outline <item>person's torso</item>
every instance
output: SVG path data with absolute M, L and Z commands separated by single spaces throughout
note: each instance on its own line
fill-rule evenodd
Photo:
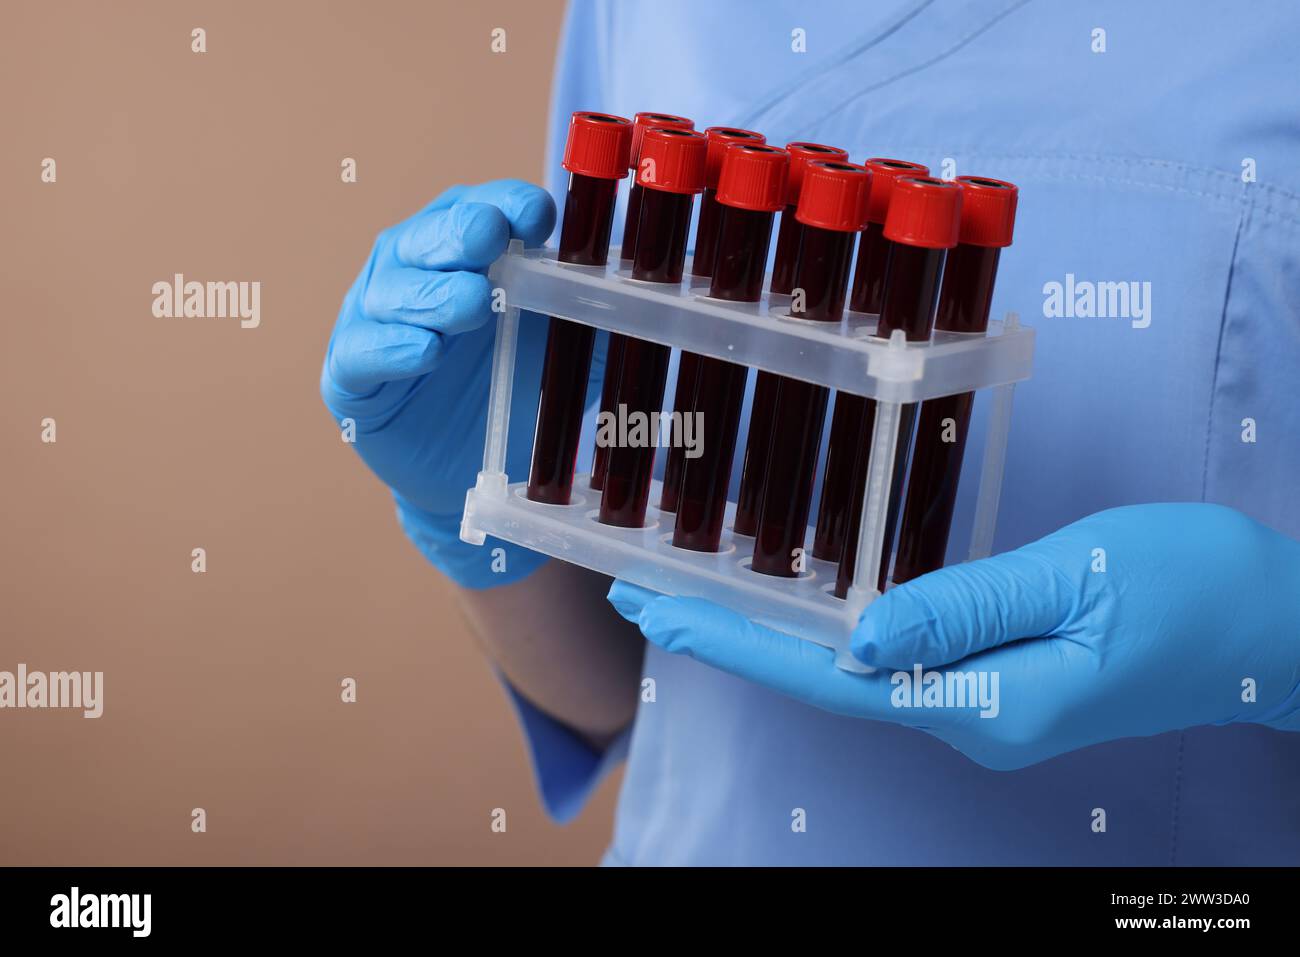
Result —
M 761 130 L 774 145 L 804 139 L 845 147 L 854 161 L 885 155 L 927 163 L 936 174 L 976 174 L 1014 181 L 1021 189 L 1015 244 L 1003 253 L 992 314 L 1014 310 L 1038 331 L 1033 379 L 1017 389 L 996 546 L 1014 548 L 1101 508 L 1141 502 L 1206 500 L 1232 506 L 1300 538 L 1300 508 L 1291 492 L 1300 463 L 1300 415 L 1291 396 L 1300 375 L 1300 321 L 1287 295 L 1299 289 L 1300 131 L 1288 43 L 1300 23 L 1284 4 L 1267 5 L 1221 23 L 1182 4 L 1057 4 L 1019 0 L 883 4 L 578 4 L 571 10 L 556 88 L 549 171 L 559 184 L 555 131 L 573 109 L 665 111 L 694 117 L 699 127 L 722 124 Z M 638 714 L 610 860 L 616 863 L 1254 863 L 1300 861 L 1300 738 L 1252 726 L 1207 728 L 1092 747 L 1015 773 L 988 772 L 928 735 L 886 724 L 837 718 L 650 646 L 645 667 L 657 694 Z M 982 438 L 983 405 L 977 405 L 948 560 L 963 558 Z M 1106 810 L 1106 832 L 1093 831 L 1095 808 Z M 802 808 L 806 830 L 791 827 Z

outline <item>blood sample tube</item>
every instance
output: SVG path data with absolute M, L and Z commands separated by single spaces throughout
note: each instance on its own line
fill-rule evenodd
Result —
M 642 137 L 647 128 L 657 128 L 693 130 L 694 123 L 692 119 L 665 113 L 641 112 L 634 115 L 629 167 L 636 169 Z M 635 176 L 629 190 L 623 238 L 620 253 L 621 262 L 626 266 L 630 266 L 635 250 L 637 233 L 639 226 L 643 189 Z M 600 407 L 601 412 L 613 412 L 613 390 L 619 378 L 617 374 L 611 375 L 609 369 L 621 369 L 624 338 L 621 334 L 611 333 L 606 352 L 606 373 L 603 383 Z M 596 445 L 589 485 L 597 490 L 602 489 L 608 458 L 608 446 Z
M 841 148 L 808 142 L 791 142 L 785 148 L 791 159 L 788 174 L 786 206 L 780 221 L 770 288 L 771 292 L 786 295 L 791 293 L 802 228 L 797 218 L 797 208 L 803 181 L 803 173 L 808 163 L 816 161 L 847 160 L 849 154 Z
M 561 262 L 597 266 L 606 265 L 618 184 L 626 175 L 632 125 L 626 118 L 590 112 L 576 112 L 572 116 L 562 165 L 570 174 L 557 257 Z M 569 504 L 590 368 L 595 329 L 553 317 L 549 323 L 527 496 L 532 501 L 564 505 Z
M 629 165 L 632 170 L 637 168 L 643 136 L 646 130 L 652 128 L 694 130 L 694 121 L 688 118 L 664 113 L 640 112 L 635 114 L 629 158 Z M 620 257 L 624 263 L 630 264 L 634 255 L 639 226 L 643 189 L 635 175 L 629 192 Z
M 867 419 L 868 403 L 864 397 L 841 391 L 835 397 L 821 496 L 816 519 L 813 554 L 818 559 L 839 562 L 847 529 L 852 525 L 856 530 L 856 519 L 851 519 L 853 461 L 863 443 L 869 441 L 874 419 Z M 896 180 L 903 175 L 928 175 L 928 169 L 923 165 L 895 159 L 871 158 L 864 164 L 873 174 L 868 209 L 868 223 L 860 238 L 849 306 L 854 311 L 879 314 L 889 250 L 892 244 L 883 233 L 889 202 Z
M 709 295 L 714 298 L 738 302 L 760 301 L 774 216 L 784 206 L 788 153 L 770 146 L 741 144 L 727 148 L 716 195 L 720 210 L 717 251 Z M 715 552 L 719 549 L 731 469 L 748 369 L 717 358 L 699 356 L 696 387 L 688 408 L 704 419 L 698 458 L 684 458 L 673 545 L 697 551 Z
M 606 359 L 599 410 L 603 414 L 614 412 L 616 390 L 622 365 L 624 338 L 621 334 L 610 332 L 606 349 Z M 594 490 L 602 490 L 608 462 L 609 447 L 598 443 L 595 448 L 589 486 Z
M 682 280 L 694 194 L 704 191 L 706 139 L 702 133 L 677 129 L 649 129 L 643 136 L 637 177 L 644 189 L 632 278 L 640 281 L 675 284 Z M 670 353 L 670 347 L 624 336 L 621 367 L 607 369 L 607 376 L 617 371 L 614 410 L 617 421 L 632 426 L 610 448 L 599 513 L 602 524 L 638 528 L 644 525 L 654 459 L 657 429 Z M 645 428 L 637 429 L 633 417 L 641 421 Z M 630 442 L 638 431 L 645 434 Z
M 727 127 L 708 127 L 705 132 L 708 139 L 706 157 L 706 188 L 702 197 L 697 226 L 695 247 L 691 276 L 708 278 L 712 275 L 721 210 L 717 200 L 717 196 L 724 155 L 728 147 L 734 144 L 760 145 L 766 142 L 765 135 L 756 132 Z
M 929 169 L 924 165 L 907 161 L 887 158 L 870 158 L 863 164 L 873 171 L 872 191 L 868 211 L 869 221 L 859 243 L 849 308 L 856 312 L 880 315 L 885 285 L 885 271 L 890 245 L 883 232 L 895 181 L 904 176 L 929 176 Z
M 752 536 L 757 532 L 759 511 L 762 505 L 763 483 L 766 473 L 770 452 L 772 416 L 780 377 L 760 370 L 756 378 L 740 481 L 733 530 L 739 535 Z
M 884 235 L 891 242 L 877 335 L 888 339 L 896 329 L 902 329 L 909 341 L 925 341 L 931 336 L 946 252 L 956 245 L 959 233 L 962 188 L 953 182 L 927 177 L 905 177 L 897 179 L 889 204 Z M 884 591 L 891 552 L 917 405 L 912 403 L 902 406 L 893 471 L 891 478 L 877 588 Z M 869 460 L 870 434 L 864 435 L 854 460 L 852 509 L 837 577 L 835 594 L 844 599 L 853 580 L 857 560 L 859 531 Z M 866 420 L 874 423 L 874 402 L 868 402 Z
M 775 400 L 778 377 L 760 371 L 757 375 L 743 462 L 734 526 L 735 533 L 752 536 L 756 533 L 762 494 L 762 483 L 767 467 L 771 429 L 771 415 Z M 820 160 L 847 160 L 847 151 L 836 147 L 806 142 L 791 142 L 785 148 L 790 157 L 784 209 L 781 216 L 770 288 L 771 292 L 788 295 L 791 290 L 802 228 L 796 216 L 805 165 L 810 162 Z
M 716 198 L 724 152 L 730 145 L 738 143 L 763 144 L 766 137 L 756 132 L 725 127 L 710 127 L 705 132 L 708 142 L 706 157 L 706 188 L 701 198 L 691 276 L 708 278 L 712 275 L 721 210 Z M 690 404 L 697 388 L 699 355 L 684 350 L 679 357 L 678 372 L 674 395 L 673 410 L 678 416 L 691 413 Z M 659 508 L 664 511 L 676 511 L 685 451 L 681 443 L 672 443 L 668 449 Z
M 901 522 L 893 580 L 900 584 L 942 567 L 946 553 L 974 397 L 971 392 L 924 401 L 918 419 L 917 440 Z M 986 331 L 1001 247 L 1011 246 L 1018 194 L 1016 185 L 982 177 L 958 176 L 963 193 L 959 244 L 948 253 L 935 323 L 936 330 L 982 336 Z M 952 440 L 945 440 L 950 428 Z
M 770 452 L 751 567 L 759 573 L 796 578 L 804 564 L 802 556 L 819 447 L 829 391 L 827 387 L 780 376 L 772 416 Z M 841 161 L 817 162 L 807 164 L 796 216 L 803 226 L 793 287 L 792 317 L 816 322 L 838 322 L 843 314 L 855 237 L 865 225 L 871 172 L 864 167 Z

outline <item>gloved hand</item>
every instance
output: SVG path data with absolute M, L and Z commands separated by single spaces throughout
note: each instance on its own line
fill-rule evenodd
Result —
M 486 270 L 514 237 L 538 246 L 550 235 L 556 219 L 554 203 L 546 190 L 514 179 L 449 189 L 418 214 L 380 233 L 364 268 L 346 296 L 331 337 L 321 376 L 321 397 L 337 422 L 355 421 L 355 447 L 365 462 L 393 491 L 402 528 L 436 567 L 465 587 L 482 588 L 518 580 L 544 562 L 544 556 L 493 539 L 481 548 L 459 542 L 458 531 L 465 495 L 481 467 L 495 320 Z M 522 316 L 518 349 L 519 378 L 513 390 L 511 443 L 506 462 L 511 475 L 526 474 L 547 323 Z M 505 548 L 504 572 L 493 556 L 495 548 Z
M 1090 516 L 1030 545 L 989 559 L 945 568 L 888 591 L 866 609 L 851 643 L 853 655 L 879 670 L 866 676 L 835 669 L 831 651 L 768 629 L 707 601 L 666 597 L 617 581 L 609 593 L 610 602 L 654 643 L 833 712 L 900 723 L 928 731 L 988 768 L 1014 770 L 1094 743 L 1203 725 L 1249 722 L 1300 732 L 1300 544 L 1228 508 L 1201 504 L 1158 504 L 1113 509 Z M 915 667 L 986 674 L 985 688 L 999 692 L 985 707 L 920 707 L 911 686 Z

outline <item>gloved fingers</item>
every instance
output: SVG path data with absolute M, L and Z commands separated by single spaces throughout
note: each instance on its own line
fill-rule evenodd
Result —
M 942 569 L 888 590 L 867 607 L 852 639 L 851 652 L 860 660 L 875 667 L 909 668 L 916 664 L 935 666 L 959 661 L 967 656 L 1017 640 L 1049 635 L 1066 624 L 1078 596 L 1069 578 L 1031 546 L 998 556 Z
M 491 318 L 491 286 L 487 278 L 479 273 L 463 271 L 448 272 L 402 267 L 396 267 L 374 273 L 362 298 L 365 317 L 385 323 L 406 323 L 446 334 L 456 334 L 478 328 Z
M 503 253 L 510 238 L 522 239 L 529 246 L 540 245 L 550 235 L 555 223 L 555 203 L 544 189 L 518 180 L 502 180 L 450 190 L 423 211 L 395 227 L 391 235 L 397 260 L 404 265 L 430 269 L 484 269 Z M 455 197 L 449 205 L 444 203 L 449 194 Z
M 453 205 L 471 188 L 471 184 L 456 184 L 446 189 L 437 197 L 420 210 L 420 214 L 447 208 Z
M 447 208 L 419 214 L 393 227 L 388 234 L 394 257 L 399 265 L 431 270 L 484 270 L 505 251 L 510 235 L 509 223 L 499 207 L 483 203 L 459 202 Z
M 540 246 L 547 240 L 554 228 L 557 216 L 555 203 L 549 193 L 541 187 L 518 179 L 502 179 L 469 186 L 455 196 L 455 203 L 483 203 L 495 206 L 504 214 L 510 229 L 510 239 L 521 239 L 526 246 Z
M 704 599 L 668 597 L 622 581 L 615 581 L 607 598 L 624 618 L 637 624 L 647 639 L 672 653 L 683 655 L 828 711 L 907 724 L 935 723 L 931 714 L 907 713 L 892 706 L 890 677 L 885 673 L 865 674 L 850 673 L 836 667 L 832 650 L 754 623 L 740 615 Z
M 326 374 L 331 384 L 341 395 L 353 398 L 365 396 L 385 383 L 408 379 L 427 373 L 436 365 L 443 341 L 438 333 L 414 325 L 381 322 L 362 316 L 341 325 L 335 332 L 326 360 Z

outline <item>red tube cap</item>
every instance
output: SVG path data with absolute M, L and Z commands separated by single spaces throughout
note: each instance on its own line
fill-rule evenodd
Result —
M 785 148 L 790 157 L 787 185 L 786 205 L 797 206 L 803 181 L 803 174 L 807 163 L 815 161 L 847 160 L 848 155 L 847 151 L 837 147 L 807 142 L 791 142 Z
M 708 139 L 706 162 L 706 187 L 717 190 L 725 151 L 730 145 L 738 143 L 766 144 L 765 136 L 757 132 L 728 127 L 708 127 L 705 132 Z
M 895 181 L 884 229 L 884 236 L 891 241 L 924 248 L 941 249 L 951 248 L 958 243 L 963 193 L 962 187 L 955 183 L 930 177 L 900 177 Z
M 885 224 L 890 199 L 896 180 L 903 176 L 928 176 L 930 171 L 926 166 L 908 161 L 886 158 L 870 158 L 863 164 L 873 172 L 873 178 L 868 212 L 869 222 L 881 224 Z
M 636 181 L 643 187 L 672 193 L 689 194 L 701 192 L 705 187 L 705 170 L 707 147 L 707 138 L 701 133 L 688 130 L 651 128 L 643 134 Z
M 814 161 L 806 164 L 803 173 L 804 178 L 796 214 L 797 221 L 805 225 L 834 231 L 853 232 L 862 230 L 867 222 L 866 213 L 872 173 L 866 167 L 840 160 Z
M 625 118 L 608 114 L 580 111 L 572 114 L 562 165 L 569 172 L 598 178 L 621 179 L 627 175 L 629 150 L 634 125 Z
M 959 242 L 963 244 L 988 247 L 1005 247 L 1011 245 L 1018 198 L 1018 188 L 1009 182 L 974 176 L 959 176 L 956 180 L 960 185 L 963 193 Z
M 665 113 L 647 112 L 637 112 L 635 116 L 628 165 L 630 169 L 635 169 L 641 146 L 642 138 L 646 129 L 657 128 L 694 130 L 694 121 L 688 118 Z
M 721 173 L 717 188 L 717 201 L 724 205 L 750 210 L 775 212 L 785 208 L 786 182 L 789 157 L 785 151 L 771 146 L 756 144 L 739 143 L 729 146 L 724 153 Z

